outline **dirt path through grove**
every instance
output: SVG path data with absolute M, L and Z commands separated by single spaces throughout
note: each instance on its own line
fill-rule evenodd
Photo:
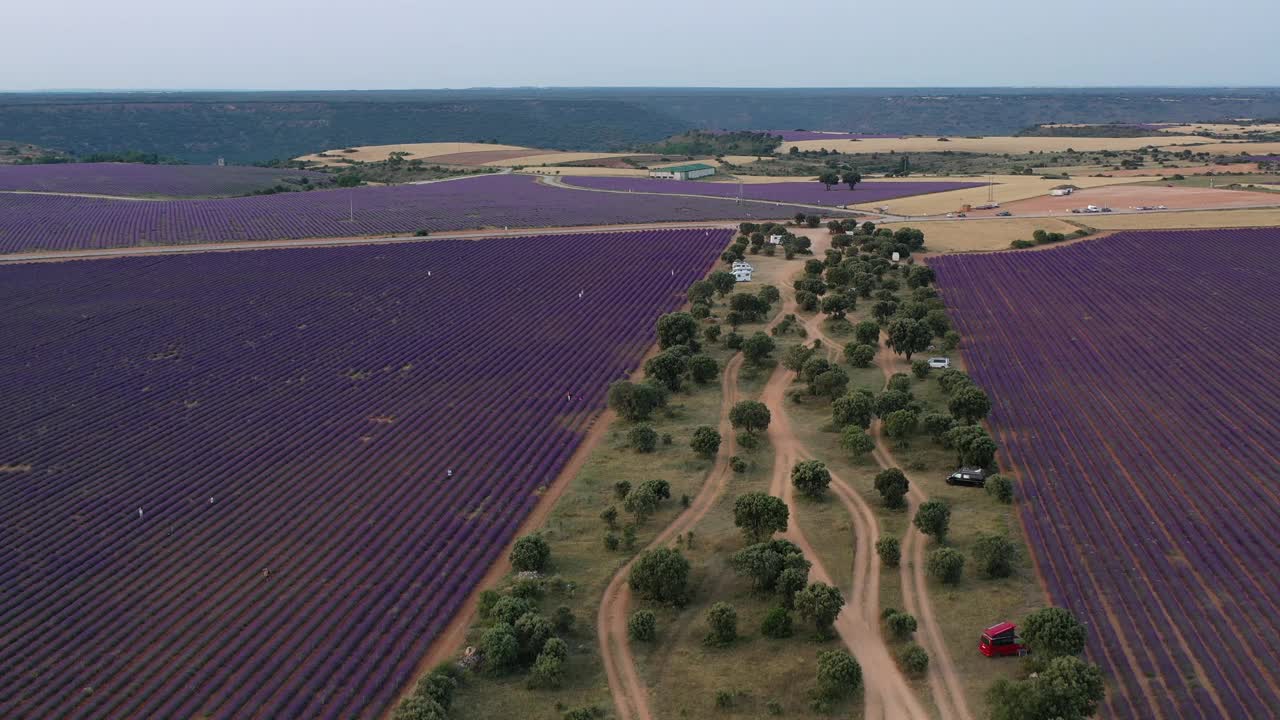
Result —
M 615 573 L 605 591 L 597 616 L 597 630 L 601 656 L 618 717 L 622 720 L 653 720 L 646 686 L 639 676 L 629 643 L 627 619 L 631 603 L 630 572 L 640 552 Z M 736 451 L 728 410 L 738 401 L 738 378 L 743 356 L 739 353 L 728 362 L 722 375 L 722 401 L 718 428 L 723 440 L 715 461 L 703 486 L 688 508 L 650 542 L 641 552 L 667 546 L 676 535 L 685 533 L 698 523 L 716 503 L 727 487 L 732 473 L 728 460 Z
M 876 418 L 871 427 L 876 446 L 873 455 L 882 468 L 899 467 L 909 480 L 908 505 L 908 528 L 902 544 L 901 581 L 905 610 L 918 619 L 920 643 L 930 656 L 928 676 L 932 696 L 943 718 L 955 718 L 959 720 L 973 720 L 955 663 L 951 657 L 931 602 L 925 572 L 925 547 L 928 539 L 914 526 L 913 520 L 919 505 L 929 499 L 919 481 L 897 462 L 883 433 L 880 420 Z M 887 336 L 881 331 L 881 349 L 876 356 L 876 364 L 882 371 L 886 384 L 894 373 L 910 373 L 909 365 L 887 348 Z

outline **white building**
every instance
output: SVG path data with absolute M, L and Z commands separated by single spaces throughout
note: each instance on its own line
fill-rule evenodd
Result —
M 784 236 L 780 234 L 775 234 L 768 237 L 769 244 L 774 245 L 781 245 L 783 241 Z
M 648 177 L 661 179 L 690 180 L 713 175 L 716 173 L 716 168 L 710 165 L 698 163 L 651 169 Z
M 735 261 L 731 268 L 731 272 L 734 276 L 736 282 L 750 282 L 752 278 L 753 268 L 750 264 L 744 261 Z

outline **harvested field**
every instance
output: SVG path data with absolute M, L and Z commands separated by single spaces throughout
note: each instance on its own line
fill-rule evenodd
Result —
M 150 197 L 206 197 L 243 195 L 281 185 L 302 189 L 308 185 L 323 186 L 329 183 L 332 176 L 319 172 L 244 166 L 154 165 L 131 163 L 61 163 L 32 165 L 0 165 L 0 191 L 24 191 Z
M 6 409 L 0 417 L 0 460 L 11 468 L 0 485 L 4 588 L 0 598 L 0 716 L 8 718 L 379 718 L 409 681 L 433 638 L 484 573 L 603 410 L 607 385 L 635 367 L 654 340 L 654 319 L 683 303 L 683 290 L 712 266 L 731 232 L 693 230 L 569 235 L 69 262 L 0 268 L 1 329 L 8 351 L 0 360 Z
M 1092 169 L 1089 174 L 1096 173 L 1113 177 L 1170 176 L 1175 174 L 1188 175 L 1196 175 L 1230 173 L 1253 173 L 1257 171 L 1257 162 L 1252 162 L 1215 165 L 1203 165 L 1183 167 L 1149 167 L 1126 170 Z M 1070 172 L 1070 168 L 1062 170 Z
M 886 223 L 876 226 L 892 229 L 906 226 L 921 229 L 925 234 L 928 253 L 953 253 L 1000 250 L 1008 249 L 1012 241 L 1020 239 L 1029 240 L 1037 229 L 1069 235 L 1080 228 L 1063 221 L 1052 218 L 1022 218 L 1015 217 L 960 221 L 942 220 L 920 222 Z
M 829 190 L 817 182 L 790 182 L 742 184 L 741 189 L 736 182 L 713 182 L 687 181 L 641 178 L 595 178 L 581 177 L 567 180 L 567 184 L 577 187 L 624 192 L 686 194 L 737 198 L 740 192 L 742 197 L 762 201 L 788 202 L 840 207 L 856 203 L 867 203 L 920 194 L 942 192 L 974 186 L 977 183 L 944 182 L 885 183 L 863 182 L 851 190 L 845 185 L 834 186 Z
M 525 155 L 504 160 L 495 160 L 483 163 L 487 167 L 517 165 L 523 166 L 551 165 L 560 163 L 602 159 L 629 157 L 626 153 L 561 152 L 537 150 Z
M 570 177 L 647 177 L 649 171 L 640 168 L 590 167 L 571 166 L 537 167 L 527 167 L 514 171 L 518 174 L 551 177 L 559 176 Z
M 1045 180 L 1038 177 L 1011 175 L 1005 176 L 995 175 L 994 198 L 996 202 L 1005 203 L 1048 194 L 1051 189 L 1066 184 L 1082 187 L 1092 187 L 1133 183 L 1135 178 L 1111 178 L 1079 177 L 1068 180 Z M 984 177 L 972 178 L 981 182 L 980 186 L 969 189 L 927 195 L 886 203 L 890 213 L 912 216 L 939 215 L 960 210 L 965 204 L 978 205 L 987 202 L 988 190 Z M 860 205 L 867 210 L 872 208 L 867 205 Z
M 1172 125 L 1162 128 L 1163 132 L 1174 134 L 1192 134 L 1198 132 L 1205 132 L 1217 134 L 1275 133 L 1280 131 L 1280 123 L 1239 124 L 1235 123 L 1196 123 L 1181 125 Z
M 437 142 L 435 143 L 414 143 L 365 146 L 345 148 L 356 151 L 351 153 L 344 152 L 342 148 L 325 151 L 330 157 L 321 157 L 317 154 L 301 156 L 296 160 L 335 165 L 341 165 L 340 160 L 344 158 L 360 162 L 375 162 L 385 160 L 394 152 L 408 153 L 407 159 L 428 159 L 439 156 L 451 154 L 507 150 L 518 150 L 527 151 L 531 154 L 542 152 L 546 152 L 519 146 L 468 142 Z
M 1280 198 L 1271 193 L 1203 188 L 1176 187 L 1142 184 L 1091 188 L 1078 191 L 1072 195 L 1059 197 L 1045 196 L 1010 203 L 1001 208 L 1016 213 L 1067 213 L 1074 208 L 1082 208 L 1091 204 L 1120 211 L 1143 207 L 1163 205 L 1172 210 L 1189 209 L 1221 209 L 1276 206 L 1280 205 Z M 972 211 L 973 216 L 993 215 L 998 210 Z M 1080 216 L 1081 222 L 1089 222 L 1094 214 Z
M 1227 156 L 1243 155 L 1248 156 L 1266 155 L 1280 152 L 1280 142 L 1220 142 L 1201 137 L 1199 141 L 1204 144 L 1189 148 L 1195 152 L 1203 152 Z
M 1207 138 L 1192 136 L 1172 136 L 1162 134 L 1158 136 L 1130 138 L 1047 137 L 1014 137 L 1000 136 L 976 138 L 950 137 L 945 142 L 936 137 L 912 137 L 858 140 L 809 140 L 783 143 L 777 152 L 785 154 L 794 146 L 803 151 L 825 149 L 845 153 L 940 152 L 949 151 L 960 152 L 1020 154 L 1045 151 L 1064 151 L 1070 148 L 1080 151 L 1130 150 L 1153 145 L 1163 147 L 1182 144 L 1205 143 Z
M 1077 614 L 1089 628 L 1087 653 L 1107 671 L 1109 688 L 1102 716 L 1122 718 L 1270 718 L 1280 703 L 1280 582 L 1272 571 L 1280 561 L 1280 408 L 1272 366 L 1280 350 L 1280 299 L 1275 279 L 1280 270 L 1280 228 L 1262 230 L 1131 232 L 1044 251 L 937 257 L 930 262 L 965 343 L 963 353 L 972 377 L 991 392 L 993 407 L 988 423 L 1001 448 L 1002 468 L 1018 477 L 1020 515 L 1053 601 Z
M 1280 208 L 1228 210 L 1166 213 L 1148 213 L 1089 215 L 1083 222 L 1100 229 L 1180 229 L 1280 226 Z
M 531 152 L 526 149 L 516 149 L 514 150 L 493 150 L 456 153 L 433 156 L 429 159 L 430 163 L 435 164 L 469 166 L 479 166 L 489 163 L 501 163 L 505 161 L 528 156 Z
M 714 198 L 589 192 L 545 185 L 532 177 L 516 175 L 484 175 L 428 184 L 328 190 L 242 198 L 207 200 L 138 201 L 44 195 L 0 194 L 0 252 L 9 253 L 27 250 L 56 250 L 356 236 L 505 227 L 559 227 L 712 220 L 782 219 L 809 210 L 790 205 Z

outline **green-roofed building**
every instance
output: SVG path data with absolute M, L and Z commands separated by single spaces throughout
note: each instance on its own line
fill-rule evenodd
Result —
M 650 178 L 685 180 L 690 180 L 713 175 L 717 172 L 714 166 L 701 163 L 688 164 L 652 169 L 649 174 Z

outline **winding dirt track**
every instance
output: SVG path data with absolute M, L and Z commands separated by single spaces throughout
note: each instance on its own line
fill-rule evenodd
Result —
M 931 694 L 943 719 L 973 720 L 955 664 L 949 652 L 930 599 L 925 571 L 925 546 L 928 540 L 912 523 L 919 505 L 929 499 L 918 478 L 911 475 L 895 459 L 883 434 L 880 420 L 873 421 L 872 432 L 876 445 L 873 455 L 882 468 L 900 467 L 909 480 L 908 504 L 908 529 L 902 543 L 901 581 L 905 610 L 917 618 L 919 625 L 919 641 L 930 656 L 928 675 Z M 899 372 L 910 373 L 909 365 L 887 349 L 886 338 L 882 331 L 881 342 L 883 350 L 877 353 L 876 364 L 882 370 L 886 383 L 893 374 Z
M 881 633 L 879 595 L 880 560 L 873 547 L 880 532 L 874 512 L 850 485 L 833 473 L 831 489 L 850 515 L 855 535 L 855 553 L 851 588 L 845 589 L 846 606 L 837 618 L 835 628 L 847 648 L 853 653 L 863 670 L 865 718 L 879 720 L 926 719 L 930 716 L 914 694 L 890 653 Z M 783 498 L 795 519 L 799 512 L 789 474 L 794 462 L 813 458 L 793 432 L 784 404 L 785 393 L 796 374 L 778 366 L 762 393 L 762 401 L 769 407 L 772 417 L 768 435 L 775 452 L 775 463 L 770 493 Z M 811 578 L 834 586 L 834 581 L 798 524 L 793 521 L 784 536 L 796 544 L 813 563 Z M 816 315 L 805 323 L 810 336 L 822 334 Z M 829 355 L 839 345 L 823 339 Z M 791 300 L 784 312 L 795 311 Z
M 602 598 L 597 617 L 597 633 L 600 645 L 600 652 L 618 716 L 622 720 L 653 720 L 646 686 L 639 676 L 629 644 L 627 618 L 631 602 L 631 592 L 628 581 L 631 569 L 639 553 L 614 574 Z M 715 504 L 728 485 L 732 473 L 728 460 L 736 451 L 733 433 L 729 420 L 729 410 L 738 400 L 738 378 L 743 358 L 739 352 L 728 362 L 722 376 L 722 398 L 719 429 L 723 442 L 705 483 L 688 508 L 654 538 L 643 550 L 667 546 L 676 535 L 686 532 L 699 522 Z

